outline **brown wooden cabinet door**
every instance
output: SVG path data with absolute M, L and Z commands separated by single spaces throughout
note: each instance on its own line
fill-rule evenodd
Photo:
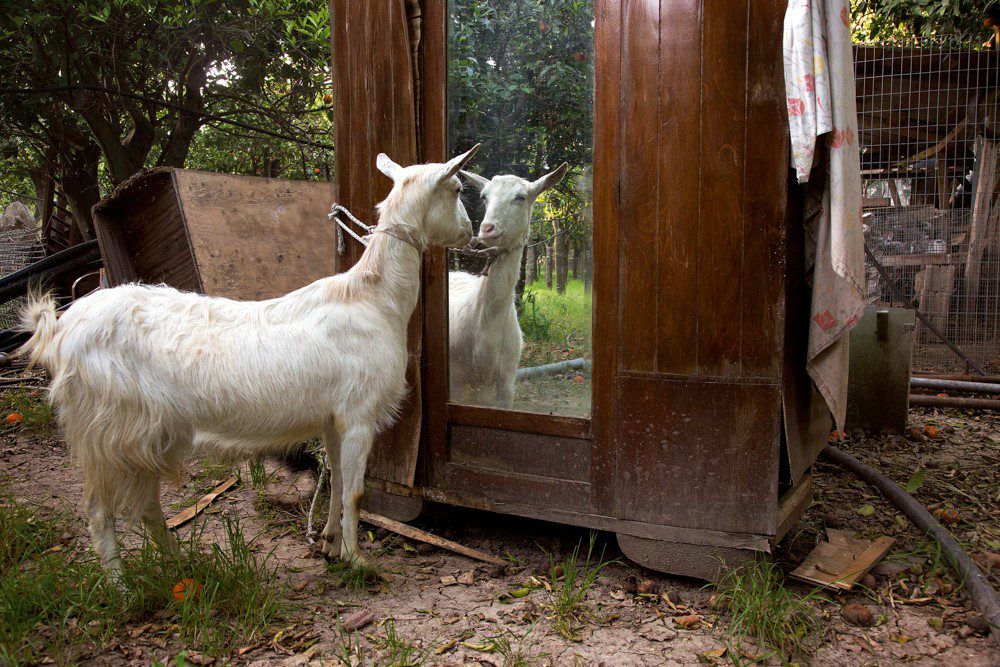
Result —
M 785 138 L 781 38 L 784 3 L 776 0 L 627 0 L 599 3 L 597 144 L 604 149 L 596 158 L 595 253 L 602 255 L 595 281 L 601 283 L 594 349 L 610 350 L 594 371 L 602 376 L 595 404 L 595 459 L 611 489 L 602 495 L 622 518 L 711 530 L 767 534 L 774 531 L 779 437 L 787 148 Z

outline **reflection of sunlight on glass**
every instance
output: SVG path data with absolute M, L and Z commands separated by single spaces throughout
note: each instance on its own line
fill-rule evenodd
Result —
M 481 247 L 454 251 L 449 255 L 449 397 L 452 402 L 566 415 L 589 416 L 591 397 L 592 259 L 593 1 L 526 3 L 517 0 L 450 0 L 448 67 L 448 138 L 450 151 L 482 141 L 483 147 L 473 168 L 481 177 L 466 182 L 468 207 Z M 569 166 L 565 174 L 555 173 L 564 161 Z

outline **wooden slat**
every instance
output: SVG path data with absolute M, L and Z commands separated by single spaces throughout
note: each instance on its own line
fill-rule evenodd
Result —
M 589 438 L 591 433 L 591 423 L 589 419 L 574 417 L 522 412 L 456 404 L 449 404 L 448 409 L 448 419 L 450 423 L 465 424 L 525 433 L 534 433 L 580 439 Z
M 657 241 L 658 192 L 657 181 L 657 163 L 654 156 L 658 135 L 658 91 L 660 58 L 659 5 L 643 0 L 626 0 L 624 7 L 622 51 L 622 115 L 625 120 L 621 129 L 620 220 L 619 228 L 620 318 L 620 367 L 629 370 L 652 370 L 656 368 Z
M 333 35 L 333 69 L 337 94 L 334 101 L 339 145 L 336 157 L 336 168 L 340 202 L 363 220 L 375 222 L 375 206 L 390 190 L 391 182 L 374 167 L 378 152 L 385 152 L 403 166 L 417 162 L 411 55 L 403 0 L 382 0 L 360 3 L 343 0 L 331 0 L 331 31 Z M 368 475 L 406 484 L 414 484 L 417 465 L 422 412 L 420 371 L 423 307 L 419 302 L 409 323 L 408 334 L 409 361 L 406 376 L 408 391 L 395 426 L 379 436 L 369 459 Z M 356 242 L 348 241 L 348 257 L 338 268 L 344 269 L 355 262 L 363 249 Z
M 658 75 L 660 104 L 658 122 L 660 129 L 656 152 L 658 200 L 658 245 L 647 250 L 658 257 L 656 319 L 657 371 L 675 373 L 692 373 L 697 371 L 698 355 L 698 246 L 701 181 L 699 158 L 702 149 L 700 133 L 696 131 L 702 112 L 700 107 L 702 30 L 699 3 L 661 0 L 661 18 L 659 26 L 662 56 Z M 649 168 L 654 160 L 648 158 L 645 164 L 636 168 Z
M 743 181 L 745 158 L 745 145 L 747 0 L 706 0 L 703 4 L 703 64 L 700 167 L 701 173 L 701 201 L 699 229 L 698 304 L 698 361 L 700 372 L 737 376 L 740 371 L 740 354 L 741 292 L 743 280 Z M 773 57 L 777 59 L 778 47 L 775 43 Z
M 783 68 L 781 60 L 774 55 L 773 48 L 782 38 L 784 1 L 780 0 L 755 0 L 749 4 L 747 78 L 749 83 L 746 114 L 746 164 L 761 166 L 746 168 L 744 175 L 744 204 L 743 273 L 741 299 L 741 374 L 779 378 L 781 374 L 781 335 L 784 313 L 783 293 L 785 265 L 782 247 L 786 216 L 788 177 L 788 130 L 786 121 Z
M 590 443 L 584 440 L 529 433 L 512 433 L 504 430 L 452 424 L 451 428 L 449 456 L 450 462 L 494 472 L 499 475 L 517 474 L 534 475 L 580 482 L 590 482 Z M 543 503 L 545 499 L 531 495 L 521 499 L 525 502 Z
M 614 491 L 615 453 L 612 447 L 617 412 L 616 375 L 618 367 L 619 336 L 618 332 L 619 238 L 618 232 L 620 216 L 618 204 L 621 114 L 622 3 L 610 0 L 598 0 L 595 4 L 595 72 L 599 72 L 595 79 L 593 214 L 593 260 L 594 266 L 593 299 L 594 318 L 593 340 L 592 448 L 591 452 L 593 504 L 598 511 L 610 513 L 614 506 Z

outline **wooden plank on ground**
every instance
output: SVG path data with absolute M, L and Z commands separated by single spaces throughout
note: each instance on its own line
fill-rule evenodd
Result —
M 185 509 L 167 521 L 166 524 L 168 528 L 173 529 L 185 524 L 207 508 L 220 495 L 236 484 L 238 478 L 234 475 L 217 486 L 212 491 L 201 498 L 193 505 Z
M 827 529 L 828 542 L 821 542 L 791 574 L 793 578 L 819 585 L 823 587 L 849 590 L 885 555 L 895 542 L 894 538 L 883 536 L 874 541 L 854 538 L 850 532 L 831 529 Z
M 437 536 L 409 525 L 361 509 L 360 518 L 365 522 L 385 529 L 411 539 L 427 543 L 484 562 L 496 565 L 505 565 L 506 561 L 499 558 L 460 544 Z

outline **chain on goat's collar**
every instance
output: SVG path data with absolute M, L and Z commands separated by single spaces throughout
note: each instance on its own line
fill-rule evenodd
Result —
M 414 247 L 421 255 L 427 247 L 414 239 L 410 235 L 396 230 L 367 225 L 354 216 L 345 206 L 334 203 L 327 218 L 333 220 L 337 223 L 337 253 L 344 256 L 346 250 L 342 233 L 346 232 L 364 246 L 368 246 L 370 242 L 366 238 L 376 233 L 381 233 L 395 238 Z M 349 227 L 343 218 L 364 230 L 365 236 L 363 237 Z

